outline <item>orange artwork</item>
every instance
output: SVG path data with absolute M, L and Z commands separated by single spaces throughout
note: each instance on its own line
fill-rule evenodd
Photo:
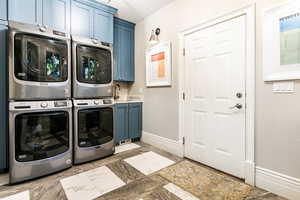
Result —
M 160 78 L 164 78 L 166 77 L 165 68 L 166 67 L 165 64 L 165 54 L 166 53 L 162 52 L 151 56 L 151 58 L 152 66 L 157 67 L 157 74 L 158 72 L 157 76 Z

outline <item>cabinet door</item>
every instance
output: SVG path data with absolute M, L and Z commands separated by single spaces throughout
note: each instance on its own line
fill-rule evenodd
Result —
M 79 36 L 87 38 L 92 38 L 93 36 L 93 8 L 92 8 L 81 3 L 77 2 L 73 0 L 72 3 L 72 7 L 71 14 L 72 12 L 71 19 L 71 31 L 73 35 Z
M 121 48 L 123 53 L 122 60 L 124 71 L 124 81 L 126 81 L 130 82 L 134 81 L 134 30 L 133 30 L 129 28 L 122 28 L 122 37 L 121 41 L 122 46 Z
M 70 31 L 70 0 L 43 0 L 43 25 L 47 25 L 50 28 L 59 31 L 69 33 Z
M 129 135 L 130 139 L 141 138 L 142 132 L 142 103 L 130 103 L 129 106 Z
M 114 53 L 115 69 L 114 78 L 116 81 L 120 81 L 133 82 L 135 78 L 134 77 L 134 28 L 127 27 L 119 24 L 115 24 L 114 35 Z
M 6 91 L 7 85 L 7 73 L 6 52 L 6 46 L 7 36 L 6 38 L 7 31 L 7 27 L 2 25 L 0 25 L 0 128 L 0 172 L 4 170 L 8 167 L 7 162 L 8 156 L 7 158 L 8 152 L 7 148 L 8 136 L 8 126 L 7 128 L 8 121 L 7 116 L 8 110 L 7 89 Z
M 0 20 L 7 20 L 7 0 L 0 0 Z
M 9 20 L 11 20 L 29 24 L 42 24 L 42 0 L 10 0 L 8 1 L 9 5 Z
M 113 15 L 97 9 L 94 9 L 94 16 L 93 23 L 94 33 L 93 37 L 98 40 L 104 42 L 113 44 Z
M 128 104 L 117 104 L 115 108 L 116 108 L 115 121 L 115 141 L 116 143 L 129 139 L 128 128 Z
M 119 25 L 115 24 L 114 27 L 114 46 L 113 44 L 114 50 L 114 55 L 113 53 L 114 59 L 114 80 L 117 81 L 121 81 L 123 77 L 122 78 L 121 67 L 121 32 L 122 34 L 121 29 Z

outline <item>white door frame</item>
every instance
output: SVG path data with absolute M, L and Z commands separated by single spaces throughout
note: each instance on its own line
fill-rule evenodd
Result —
M 197 26 L 179 33 L 179 39 L 180 45 L 178 56 L 179 54 L 179 123 L 179 138 L 183 143 L 184 133 L 184 114 L 185 104 L 183 99 L 185 84 L 185 72 L 184 41 L 186 36 L 200 30 L 231 19 L 242 15 L 246 16 L 246 80 L 246 122 L 245 145 L 245 153 L 246 151 L 245 159 L 245 182 L 251 185 L 255 186 L 255 72 L 256 62 L 255 29 L 255 4 L 251 4 L 238 9 L 234 10 L 228 13 L 224 14 L 212 19 L 204 21 Z M 184 146 L 183 148 L 183 156 L 184 154 Z

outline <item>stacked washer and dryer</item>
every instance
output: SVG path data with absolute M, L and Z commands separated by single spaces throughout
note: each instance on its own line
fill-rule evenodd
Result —
M 97 159 L 113 154 L 114 150 L 114 110 L 112 94 L 113 85 L 112 74 L 112 45 L 93 40 L 74 37 L 72 43 L 70 35 L 50 29 L 40 25 L 35 26 L 13 22 L 9 22 L 9 132 L 9 161 L 10 183 L 16 183 L 46 175 L 71 167 L 73 163 L 78 164 Z

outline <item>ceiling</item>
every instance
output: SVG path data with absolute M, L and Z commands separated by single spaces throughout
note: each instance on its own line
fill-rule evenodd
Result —
M 118 13 L 116 16 L 123 19 L 136 23 L 140 21 L 149 15 L 150 15 L 165 5 L 175 0 L 113 0 L 109 3 L 106 3 L 110 0 L 96 0 L 98 1 L 105 4 L 109 5 L 118 9 Z

